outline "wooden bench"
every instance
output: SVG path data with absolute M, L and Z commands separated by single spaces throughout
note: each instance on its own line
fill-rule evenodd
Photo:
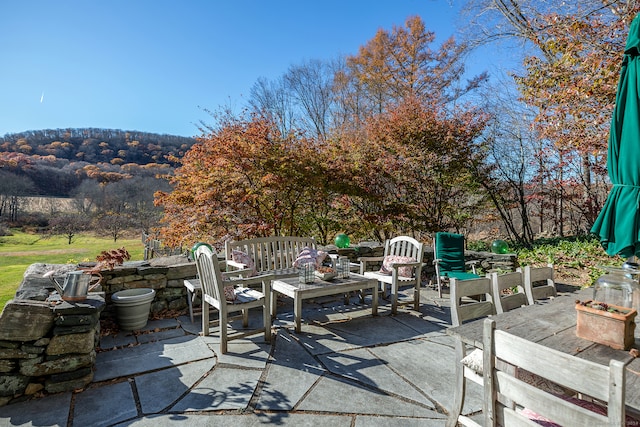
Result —
M 239 251 L 249 256 L 253 261 L 255 265 L 256 274 L 273 274 L 278 278 L 296 277 L 298 273 L 296 268 L 294 268 L 294 263 L 299 253 L 306 247 L 316 249 L 316 243 L 314 238 L 310 238 L 294 236 L 272 236 L 235 241 L 227 241 L 225 244 L 225 255 L 227 271 L 238 269 L 244 269 L 249 268 L 247 264 L 233 260 L 233 251 Z

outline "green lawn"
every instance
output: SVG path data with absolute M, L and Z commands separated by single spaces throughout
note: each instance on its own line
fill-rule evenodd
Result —
M 144 246 L 139 237 L 134 239 L 120 239 L 114 243 L 112 239 L 88 234 L 79 236 L 69 245 L 67 239 L 62 236 L 47 236 L 26 233 L 13 230 L 13 236 L 0 236 L 0 308 L 3 308 L 7 301 L 13 298 L 27 267 L 34 263 L 49 263 L 54 264 L 75 263 L 83 261 L 94 261 L 96 256 L 102 251 L 119 248 L 124 246 L 131 255 L 131 260 L 143 260 Z

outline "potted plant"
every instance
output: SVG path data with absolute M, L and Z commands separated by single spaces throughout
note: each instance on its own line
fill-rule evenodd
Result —
M 81 267 L 82 270 L 88 274 L 94 274 L 100 276 L 100 272 L 104 270 L 113 270 L 115 266 L 122 265 L 126 261 L 130 259 L 130 255 L 126 249 L 123 247 L 118 249 L 114 249 L 107 251 L 102 251 L 96 258 L 96 264 L 89 266 Z
M 634 343 L 635 318 L 637 314 L 636 309 L 609 304 L 592 300 L 582 301 L 577 300 L 575 305 L 577 316 L 576 336 L 617 349 L 628 350 Z

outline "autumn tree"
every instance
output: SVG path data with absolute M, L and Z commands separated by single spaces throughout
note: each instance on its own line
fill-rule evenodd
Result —
M 465 70 L 463 56 L 466 51 L 466 46 L 456 42 L 454 38 L 449 38 L 438 47 L 432 46 L 435 41 L 435 33 L 426 29 L 424 22 L 419 16 L 407 18 L 404 27 L 394 26 L 391 31 L 380 29 L 370 41 L 360 48 L 358 54 L 346 58 L 346 76 L 338 76 L 337 80 L 347 84 L 352 79 L 358 83 L 349 85 L 360 92 L 366 99 L 366 105 L 361 101 L 359 110 L 361 114 L 380 113 L 405 99 L 414 98 L 443 105 L 459 98 L 480 85 L 487 78 L 484 73 L 462 84 L 462 78 Z
M 360 186 L 364 197 L 354 198 L 354 204 L 360 203 L 363 210 L 357 218 L 366 218 L 372 227 L 377 227 L 376 236 L 383 237 L 401 231 L 419 234 L 449 229 L 460 230 L 468 224 L 482 200 L 471 196 L 475 185 L 470 164 L 483 161 L 481 148 L 478 144 L 478 137 L 486 126 L 488 115 L 475 109 L 461 110 L 449 117 L 441 104 L 408 98 L 387 112 L 373 117 L 368 122 L 366 143 L 354 145 L 351 149 L 354 181 Z
M 565 226 L 565 213 L 576 216 L 572 225 L 575 230 L 592 223 L 601 208 L 604 198 L 602 184 L 606 176 L 606 144 L 615 96 L 616 87 L 628 26 L 640 9 L 636 1 L 617 0 L 605 2 L 598 0 L 587 0 L 580 2 L 561 2 L 525 0 L 506 1 L 498 0 L 475 0 L 467 3 L 470 33 L 475 43 L 484 43 L 502 38 L 521 41 L 526 47 L 523 60 L 524 70 L 516 76 L 516 80 L 525 101 L 538 109 L 534 123 L 541 139 L 549 141 L 555 146 L 537 154 L 541 157 L 547 157 L 551 151 L 557 158 L 557 169 L 549 174 L 548 194 L 555 199 L 550 201 L 558 215 L 554 220 L 559 234 L 563 234 Z
M 291 132 L 283 136 L 270 118 L 256 114 L 235 116 L 227 112 L 216 117 L 218 126 L 208 128 L 209 133 L 204 136 L 186 153 L 174 175 L 168 179 L 174 191 L 157 193 L 156 203 L 164 208 L 162 235 L 170 245 L 180 245 L 202 239 L 218 243 L 226 238 L 240 236 L 299 235 L 301 225 L 299 219 L 302 210 L 310 208 L 308 194 L 315 190 L 308 186 L 306 176 L 318 173 L 313 169 L 315 145 Z

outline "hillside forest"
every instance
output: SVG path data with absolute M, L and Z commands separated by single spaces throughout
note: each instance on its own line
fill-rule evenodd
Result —
M 147 233 L 156 223 L 162 212 L 152 204 L 154 191 L 170 189 L 164 176 L 171 174 L 178 158 L 182 157 L 196 141 L 190 138 L 141 132 L 110 129 L 83 128 L 79 129 L 52 129 L 32 131 L 6 135 L 0 139 L 0 223 L 5 227 L 29 224 L 42 228 L 50 228 L 69 236 L 69 242 L 77 232 L 92 228 L 104 231 L 116 240 L 122 231 L 129 228 L 140 228 Z M 27 214 L 24 204 L 27 196 L 65 197 L 73 199 L 74 212 L 58 212 L 57 206 L 52 203 L 48 211 Z

